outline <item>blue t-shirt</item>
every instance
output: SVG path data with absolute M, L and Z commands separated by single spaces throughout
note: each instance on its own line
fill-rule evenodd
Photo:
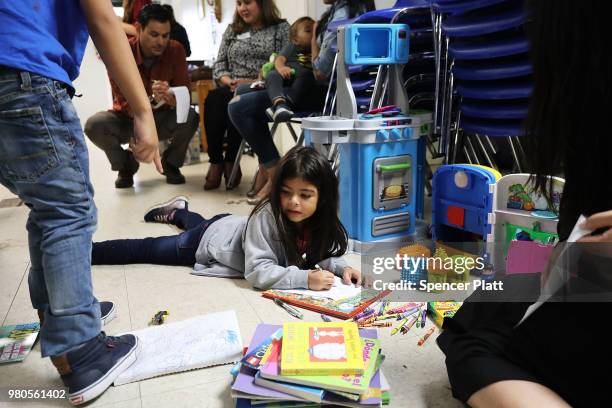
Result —
M 72 85 L 72 80 L 78 77 L 80 66 L 88 39 L 88 32 L 84 15 L 78 0 L 0 0 L 0 65 L 6 66 L 34 73 Z

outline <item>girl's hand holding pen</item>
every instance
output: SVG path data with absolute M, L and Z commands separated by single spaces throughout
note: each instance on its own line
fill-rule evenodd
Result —
M 329 290 L 333 286 L 334 280 L 334 276 L 331 272 L 324 270 L 320 269 L 317 269 L 309 271 L 308 276 L 308 285 L 309 289 L 314 290 Z

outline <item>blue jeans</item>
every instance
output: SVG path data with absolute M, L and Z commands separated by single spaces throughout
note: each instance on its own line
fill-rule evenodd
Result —
M 177 210 L 171 223 L 184 230 L 181 234 L 171 236 L 155 237 L 140 239 L 121 239 L 93 243 L 92 252 L 92 265 L 119 265 L 140 263 L 181 266 L 193 266 L 196 262 L 196 253 L 203 235 L 206 230 L 212 223 L 230 214 L 219 214 L 208 220 L 197 214 L 184 209 Z
M 45 318 L 41 333 L 41 349 L 43 357 L 60 355 L 98 335 L 100 331 L 100 312 L 98 302 L 93 296 L 90 264 L 91 238 L 96 226 L 97 211 L 93 201 L 93 189 L 90 182 L 88 154 L 79 119 L 63 84 L 38 75 L 0 67 L 0 182 L 12 192 L 20 197 L 30 209 L 27 226 L 31 265 L 28 278 L 31 301 L 34 308 L 44 311 Z
M 228 113 L 233 124 L 240 134 L 249 144 L 258 157 L 263 166 L 267 168 L 274 167 L 281 157 L 275 145 L 268 125 L 269 119 L 264 111 L 272 105 L 266 90 L 253 90 L 247 85 L 240 85 L 236 92 L 237 96 L 228 103 Z M 318 86 L 314 86 L 306 92 L 295 110 L 312 112 L 322 110 L 325 90 Z M 284 94 L 291 94 L 291 88 L 284 88 Z

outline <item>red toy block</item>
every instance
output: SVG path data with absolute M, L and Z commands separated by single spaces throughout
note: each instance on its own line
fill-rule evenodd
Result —
M 449 223 L 458 227 L 463 228 L 465 220 L 465 210 L 460 207 L 449 205 L 447 209 L 447 218 Z

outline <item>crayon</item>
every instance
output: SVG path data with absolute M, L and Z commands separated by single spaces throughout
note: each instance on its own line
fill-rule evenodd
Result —
M 408 321 L 409 317 L 405 317 L 400 324 L 392 330 L 390 334 L 393 335 L 395 335 L 398 331 L 402 330 L 401 329 L 405 324 Z
M 415 315 L 410 322 L 403 327 L 400 329 L 402 329 L 401 331 L 402 335 L 405 335 L 412 327 L 416 322 L 417 321 L 417 317 Z
M 431 327 L 423 337 L 419 340 L 417 344 L 418 346 L 422 346 L 425 342 L 433 333 L 435 329 L 435 327 Z

